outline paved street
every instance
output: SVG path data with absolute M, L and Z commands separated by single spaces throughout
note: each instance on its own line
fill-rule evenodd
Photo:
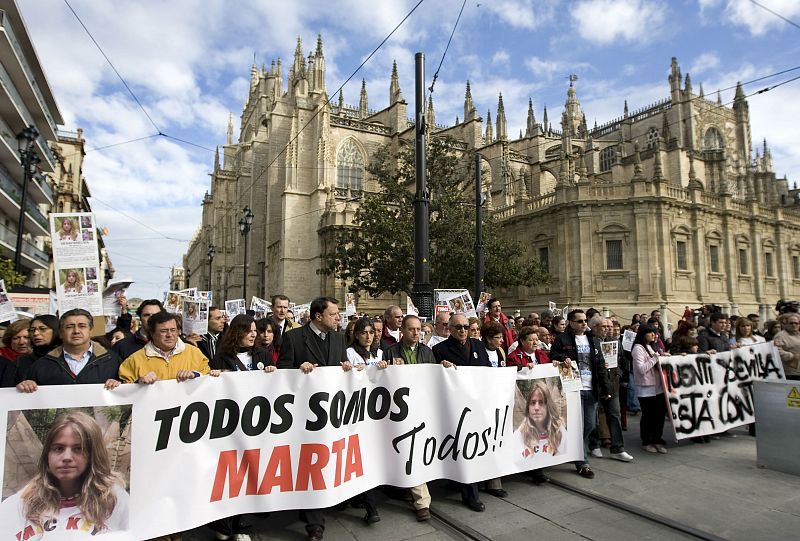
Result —
M 800 531 L 800 477 L 756 468 L 756 445 L 745 429 L 732 430 L 737 437 L 714 440 L 708 444 L 685 443 L 670 447 L 668 455 L 651 455 L 638 448 L 638 417 L 631 417 L 626 438 L 628 449 L 636 458 L 633 463 L 622 463 L 605 458 L 591 460 L 596 479 L 588 480 L 575 475 L 572 465 L 564 465 L 547 470 L 554 483 L 536 487 L 520 475 L 503 480 L 509 496 L 502 500 L 483 494 L 486 512 L 476 514 L 461 505 L 459 493 L 444 480 L 432 484 L 433 511 L 442 518 L 425 523 L 416 523 L 410 504 L 381 495 L 381 522 L 372 526 L 363 525 L 361 509 L 328 512 L 325 539 L 336 540 L 427 541 L 453 539 L 513 540 L 518 539 L 568 540 L 587 539 L 601 541 L 694 539 L 692 536 L 562 488 L 563 484 L 639 509 L 723 539 L 740 540 L 794 540 Z M 281 512 L 263 520 L 254 519 L 253 540 L 304 540 L 304 531 L 294 512 Z M 201 541 L 214 538 L 209 529 L 201 528 L 192 532 L 186 539 Z M 450 528 L 445 522 L 454 523 L 460 531 Z

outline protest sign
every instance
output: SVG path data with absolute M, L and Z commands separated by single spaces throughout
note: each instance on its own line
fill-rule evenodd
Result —
M 60 314 L 77 307 L 85 309 L 95 316 L 103 316 L 102 295 L 102 279 L 100 272 L 99 255 L 94 217 L 92 213 L 79 213 L 59 214 L 50 214 L 50 229 L 55 272 L 57 299 Z
M 234 299 L 236 300 L 225 301 L 225 310 L 231 320 L 237 315 L 242 314 L 246 314 L 246 303 L 244 299 Z
M 559 374 L 564 391 L 580 391 L 582 388 L 582 383 L 578 366 L 576 361 L 570 359 L 569 361 L 565 360 L 558 363 Z
M 13 302 L 9 299 L 8 293 L 6 289 L 4 280 L 0 280 L 0 322 L 8 321 L 13 322 L 18 320 Z
M 347 292 L 345 299 L 345 318 L 356 314 L 357 310 L 355 294 L 351 292 Z M 295 314 L 296 319 L 299 318 L 299 314 Z
M 106 317 L 105 326 L 105 332 L 109 332 L 116 328 L 118 318 L 121 312 L 120 298 L 124 296 L 127 289 L 134 281 L 128 277 L 123 279 L 113 279 L 108 282 L 106 287 L 103 292 L 102 298 L 103 304 L 103 312 Z
M 108 453 L 109 441 L 129 446 L 129 459 L 104 461 L 116 465 L 120 481 L 111 489 L 118 498 L 103 539 L 140 540 L 188 530 L 222 517 L 243 513 L 329 507 L 381 484 L 408 488 L 438 478 L 473 482 L 580 459 L 583 455 L 580 393 L 565 393 L 558 385 L 557 371 L 549 364 L 521 371 L 519 388 L 516 369 L 465 367 L 446 369 L 434 364 L 345 372 L 337 367 L 318 367 L 310 375 L 294 370 L 231 372 L 184 382 L 162 381 L 150 386 L 128 384 L 109 392 L 100 385 L 70 385 L 40 388 L 35 394 L 21 394 L 12 389 L 0 389 L 0 432 L 3 436 L 3 500 L 0 504 L 0 539 L 35 538 L 42 529 L 27 522 L 19 493 L 36 479 L 20 462 L 25 448 L 28 457 L 46 452 L 28 421 L 32 417 L 51 419 L 63 411 L 96 411 L 108 405 L 115 415 L 103 414 L 103 424 L 112 423 L 104 448 L 92 451 Z M 95 528 L 77 509 L 74 516 L 48 523 L 51 528 L 64 528 L 70 519 L 89 540 Z M 59 421 L 38 428 L 55 433 Z
M 447 306 L 449 311 L 454 314 L 463 314 L 469 317 L 477 317 L 477 315 L 472 298 L 468 290 L 464 289 L 449 290 L 441 289 L 437 289 L 433 291 L 436 306 Z
M 165 299 L 164 306 L 164 310 L 170 313 L 177 314 L 181 312 L 182 308 L 182 298 L 185 296 L 179 291 L 168 291 Z
M 614 340 L 614 341 L 601 342 L 601 350 L 606 364 L 606 368 L 617 368 L 618 364 L 618 341 Z
M 203 335 L 208 332 L 208 323 L 209 301 L 198 297 L 183 297 L 181 314 L 182 316 L 182 331 L 184 335 L 196 334 Z
M 251 299 L 250 309 L 255 312 L 254 319 L 258 320 L 266 317 L 268 313 L 272 311 L 272 305 L 269 301 L 253 296 Z
M 414 304 L 412 299 L 409 295 L 406 298 L 406 315 L 414 315 L 419 316 L 419 312 L 415 305 Z
M 628 351 L 628 352 L 632 351 L 632 350 L 637 333 L 633 331 L 629 330 L 625 330 L 623 334 L 622 346 L 624 351 Z
M 485 291 L 480 293 L 480 296 L 476 308 L 476 312 L 478 315 L 478 317 L 483 317 L 484 313 L 488 311 L 487 303 L 491 298 L 491 293 Z
M 773 343 L 767 342 L 710 355 L 700 354 L 681 356 L 660 357 L 660 361 L 665 388 L 670 410 L 673 430 L 677 440 L 717 433 L 755 421 L 752 391 L 754 381 L 785 381 L 785 376 L 779 355 Z

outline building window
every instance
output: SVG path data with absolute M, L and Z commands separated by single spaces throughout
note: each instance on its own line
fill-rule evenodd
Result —
M 769 277 L 774 277 L 773 255 L 771 252 L 765 252 L 765 275 Z
M 611 170 L 612 166 L 615 162 L 616 158 L 616 151 L 615 147 L 607 147 L 601 150 L 600 157 L 600 172 L 606 172 Z
M 714 273 L 719 273 L 720 271 L 719 250 L 719 246 L 715 245 L 709 245 L 709 255 L 710 271 Z
M 348 138 L 341 146 L 337 153 L 337 174 L 336 187 L 341 189 L 362 190 L 363 184 L 365 165 L 364 157 L 356 144 L 352 138 Z
M 623 263 L 622 240 L 606 240 L 607 270 L 618 270 L 623 269 Z
M 739 273 L 743 275 L 748 275 L 748 253 L 746 249 L 738 249 L 739 263 Z
M 676 250 L 677 268 L 680 270 L 688 270 L 687 249 L 687 243 L 684 241 L 676 241 Z
M 793 278 L 796 279 L 800 279 L 800 256 L 797 255 L 793 255 L 792 258 Z
M 547 272 L 549 272 L 549 247 L 540 247 L 538 250 L 538 258 L 541 265 L 543 269 Z
M 647 133 L 647 137 L 646 148 L 648 149 L 655 148 L 659 135 L 658 129 L 652 126 Z
M 714 127 L 710 127 L 705 133 L 703 140 L 703 150 L 720 150 L 724 148 L 724 140 L 722 136 L 718 130 Z

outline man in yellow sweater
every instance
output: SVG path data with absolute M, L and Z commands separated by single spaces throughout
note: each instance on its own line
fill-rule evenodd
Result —
M 147 345 L 130 356 L 120 365 L 119 376 L 122 383 L 134 383 L 151 384 L 160 380 L 175 379 L 179 381 L 185 381 L 208 374 L 218 377 L 219 371 L 210 371 L 207 359 L 196 346 L 185 343 L 180 339 L 176 315 L 162 311 L 150 317 L 147 324 L 151 340 Z

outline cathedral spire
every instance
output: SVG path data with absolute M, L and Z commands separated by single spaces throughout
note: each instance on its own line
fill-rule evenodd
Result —
M 464 119 L 466 123 L 466 121 L 474 119 L 476 115 L 475 109 L 471 92 L 470 81 L 467 79 L 466 86 L 464 104 Z
M 532 100 L 529 96 L 529 102 L 527 114 L 526 130 L 525 135 L 527 137 L 532 137 L 536 135 L 536 127 L 535 116 L 533 108 Z
M 219 147 L 217 144 L 215 151 L 214 168 L 214 172 L 215 172 L 219 169 L 220 157 L 219 151 Z
M 368 115 L 368 100 L 366 88 L 366 84 L 363 78 L 361 88 L 359 104 L 359 118 L 366 118 Z
M 688 96 L 692 94 L 692 85 L 690 77 L 690 74 L 687 72 L 685 79 L 684 89 L 687 95 Z
M 499 140 L 503 140 L 507 139 L 507 126 L 502 95 L 500 92 L 499 96 L 497 114 L 496 126 L 497 138 Z
M 583 122 L 583 115 L 580 104 L 576 95 L 576 90 L 572 82 L 578 78 L 575 76 L 570 76 L 570 84 L 567 91 L 567 98 L 564 111 L 562 115 L 562 127 L 563 133 L 573 137 L 579 135 L 579 128 Z
M 624 109 L 623 116 L 624 118 L 628 118 L 629 114 L 629 110 L 627 102 L 627 100 L 624 100 Z
M 338 110 L 339 114 L 343 114 L 344 110 L 344 108 L 343 87 L 339 92 L 338 105 Z
M 490 110 L 487 110 L 486 132 L 485 133 L 485 144 L 488 144 L 494 141 L 493 131 Z
M 314 90 L 320 92 L 325 92 L 326 87 L 325 80 L 325 60 L 323 52 L 323 44 L 321 35 L 318 33 L 316 48 L 314 55 L 314 67 L 313 80 Z
M 389 104 L 391 105 L 395 103 L 403 100 L 403 98 L 400 87 L 396 61 L 393 61 L 390 86 L 389 93 Z
M 654 155 L 653 176 L 653 181 L 659 181 L 664 180 L 663 173 L 661 155 L 661 138 L 657 136 Z
M 435 112 L 432 97 L 432 95 L 429 95 L 428 102 L 425 114 L 425 119 L 427 126 L 427 130 L 433 130 L 435 127 Z
M 722 106 L 722 102 L 721 93 L 719 89 L 717 92 L 717 104 L 718 106 Z
M 704 98 L 704 90 L 702 82 L 699 85 L 699 96 L 700 98 Z
M 227 131 L 227 145 L 231 145 L 233 141 L 233 129 L 232 114 L 233 113 L 229 112 L 229 117 Z
M 549 129 L 549 125 L 547 109 L 546 104 L 544 105 L 543 118 L 543 124 L 542 126 L 543 132 L 547 133 Z

